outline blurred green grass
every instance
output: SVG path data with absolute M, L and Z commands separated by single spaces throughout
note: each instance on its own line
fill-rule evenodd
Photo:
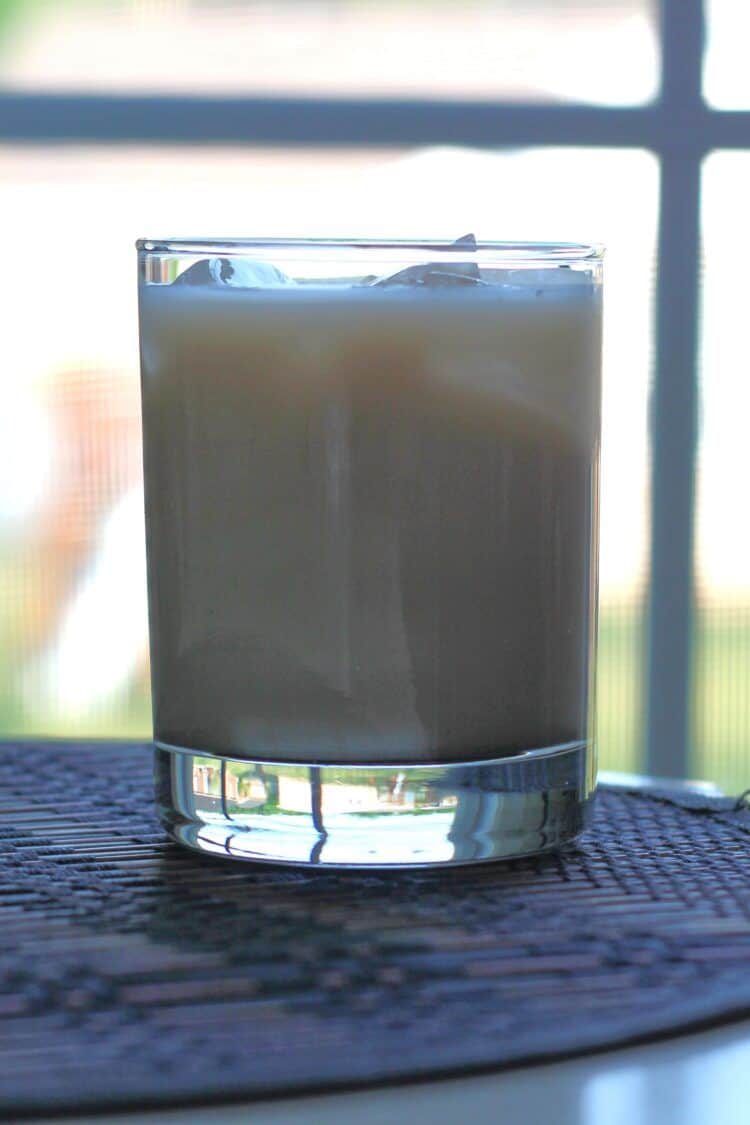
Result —
M 696 609 L 697 632 L 695 637 L 693 671 L 693 713 L 692 718 L 693 746 L 692 775 L 716 781 L 728 793 L 740 793 L 750 787 L 750 605 L 734 604 L 713 605 L 709 603 Z
M 643 750 L 643 727 L 644 613 L 641 603 L 630 603 L 600 606 L 597 659 L 596 702 L 595 729 L 599 769 L 640 772 L 645 769 Z
M 727 793 L 739 793 L 750 787 L 750 605 L 739 602 L 716 604 L 697 604 L 694 613 L 690 777 L 715 782 Z M 634 606 L 603 606 L 600 615 L 597 698 L 597 737 L 600 769 L 645 772 L 643 733 L 645 653 L 645 613 Z

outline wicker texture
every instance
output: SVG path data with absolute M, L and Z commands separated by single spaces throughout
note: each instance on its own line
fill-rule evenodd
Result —
M 143 745 L 51 743 L 0 747 L 0 1114 L 206 1101 L 510 1065 L 613 1045 L 750 1013 L 750 813 L 722 800 L 684 799 L 671 792 L 600 791 L 593 828 L 578 845 L 557 856 L 480 867 L 420 872 L 351 873 L 245 865 L 197 858 L 167 841 L 152 814 L 151 754 Z

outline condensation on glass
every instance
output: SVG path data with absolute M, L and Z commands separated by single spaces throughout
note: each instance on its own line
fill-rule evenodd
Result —
M 557 847 L 582 829 L 593 779 L 591 716 L 596 607 L 601 340 L 601 254 L 580 244 L 479 243 L 469 234 L 452 242 L 344 241 L 144 241 L 139 244 L 140 319 L 153 702 L 161 814 L 175 837 L 192 847 L 248 858 L 336 864 L 461 863 Z

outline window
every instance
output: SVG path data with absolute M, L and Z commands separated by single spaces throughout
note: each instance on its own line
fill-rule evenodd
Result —
M 713 0 L 707 11 L 716 24 L 705 72 L 709 109 L 703 102 L 700 0 L 618 0 L 474 0 L 460 7 L 443 0 L 245 0 L 61 2 L 8 4 L 0 17 L 0 196 L 6 216 L 5 306 L 18 310 L 7 325 L 8 395 L 0 426 L 8 458 L 0 476 L 0 660 L 0 726 L 7 732 L 148 734 L 138 432 L 133 239 L 143 234 L 462 234 L 471 226 L 484 237 L 600 239 L 608 245 L 605 361 L 599 724 L 602 765 L 671 774 L 738 776 L 740 736 L 750 694 L 748 678 L 750 566 L 735 549 L 731 599 L 721 602 L 727 630 L 707 625 L 707 600 L 717 605 L 711 558 L 720 541 L 734 544 L 733 513 L 715 502 L 732 472 L 721 440 L 741 414 L 739 382 L 720 355 L 730 318 L 720 296 L 727 270 L 715 217 L 728 212 L 727 182 L 743 182 L 745 155 L 708 156 L 703 211 L 699 210 L 701 164 L 712 149 L 750 148 L 750 114 L 723 111 L 743 100 L 720 92 L 722 4 Z M 707 280 L 704 302 L 701 458 L 696 478 L 699 223 L 705 221 Z M 707 731 L 721 709 L 733 725 L 734 762 Z M 104 631 L 99 605 L 117 606 Z M 735 694 L 718 698 L 717 675 Z

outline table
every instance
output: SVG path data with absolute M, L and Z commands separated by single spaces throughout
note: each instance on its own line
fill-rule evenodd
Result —
M 750 1074 L 750 1020 L 713 1031 L 679 1037 L 650 1045 L 498 1074 L 331 1095 L 223 1107 L 86 1117 L 87 1125 L 305 1125 L 318 1121 L 331 1125 L 388 1125 L 402 1121 L 427 1122 L 431 1125 L 454 1125 L 470 1116 L 474 1121 L 536 1125 L 548 1121 L 563 1125 L 739 1125 L 747 1108 L 747 1081 Z M 52 1121 L 38 1117 L 36 1125 Z

